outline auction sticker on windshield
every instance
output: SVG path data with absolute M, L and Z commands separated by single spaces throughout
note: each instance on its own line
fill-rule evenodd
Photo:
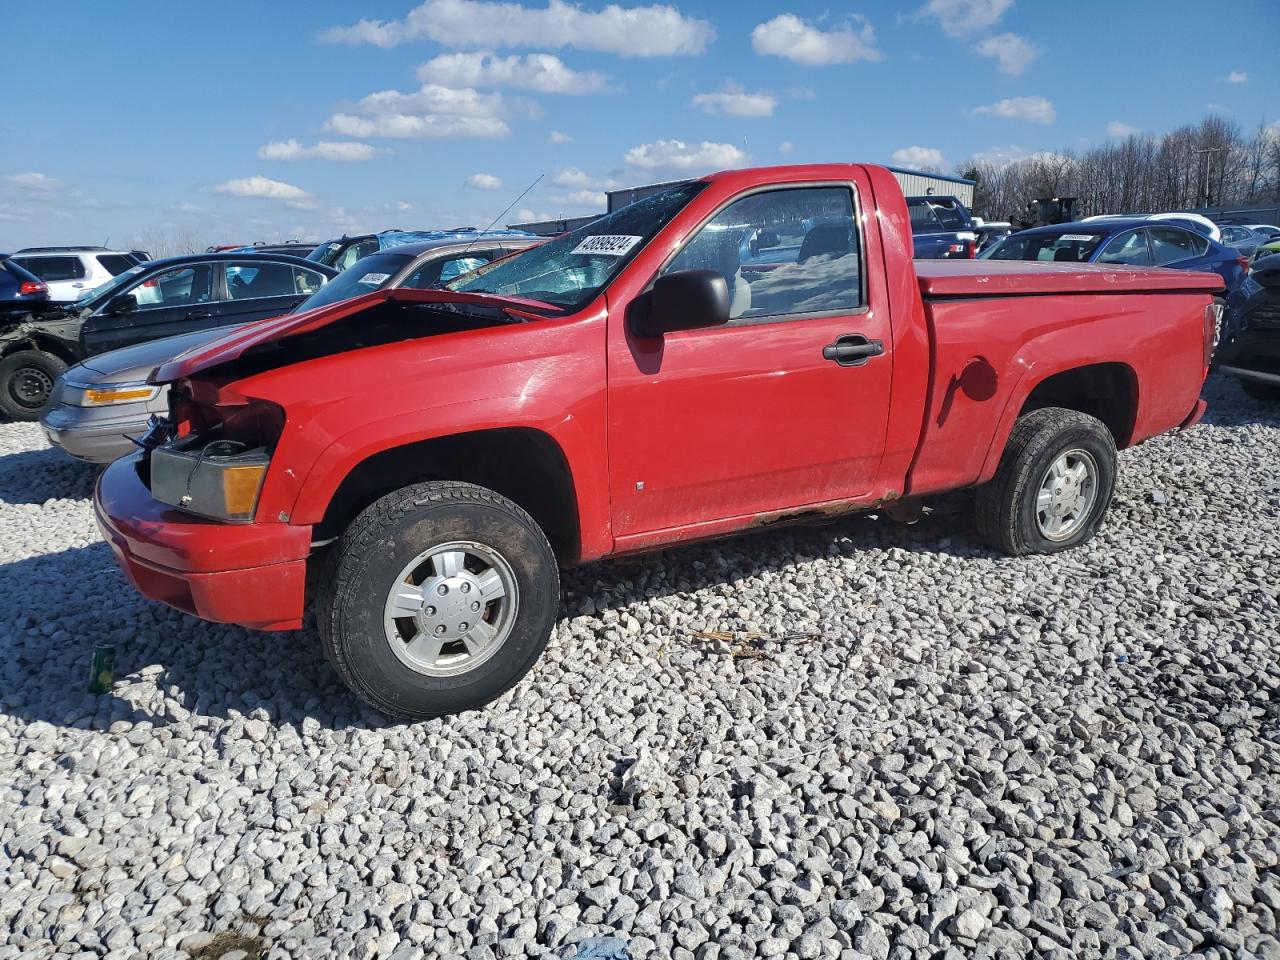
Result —
M 587 238 L 580 242 L 578 246 L 571 251 L 572 254 L 622 256 L 629 252 L 642 238 L 638 236 L 622 235 L 595 235 Z
M 367 273 L 359 279 L 359 283 L 364 284 L 379 285 L 388 280 L 391 274 L 381 273 Z

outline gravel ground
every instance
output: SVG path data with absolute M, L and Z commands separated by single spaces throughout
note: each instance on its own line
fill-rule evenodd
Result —
M 97 535 L 88 501 L 94 474 L 47 449 L 36 426 L 0 424 L 0 959 L 60 955 L 163 958 L 573 956 L 588 938 L 616 934 L 640 958 L 1280 957 L 1280 675 L 1276 572 L 1280 534 L 1280 412 L 1246 399 L 1234 383 L 1212 380 L 1207 424 L 1123 454 L 1118 497 L 1101 535 L 1086 548 L 1054 558 L 997 559 L 972 537 L 964 497 L 951 500 L 911 528 L 872 518 L 786 530 L 571 572 L 566 578 L 565 611 L 543 661 L 517 689 L 484 712 L 411 726 L 390 724 L 352 699 L 325 664 L 313 631 L 263 635 L 202 623 L 135 598 Z M 115 643 L 118 683 L 112 695 L 85 694 L 90 648 Z

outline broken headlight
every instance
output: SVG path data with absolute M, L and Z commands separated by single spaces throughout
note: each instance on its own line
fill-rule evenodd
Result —
M 266 448 L 232 440 L 212 440 L 190 437 L 155 448 L 150 455 L 150 475 L 152 496 L 159 501 L 203 517 L 234 522 L 252 522 L 257 502 L 271 458 Z

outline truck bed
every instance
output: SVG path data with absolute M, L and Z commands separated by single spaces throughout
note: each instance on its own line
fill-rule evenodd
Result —
M 922 432 L 907 484 L 908 494 L 919 495 L 987 481 L 997 468 L 1003 443 L 1019 413 L 1027 406 L 1053 405 L 1053 383 L 1031 389 L 1054 370 L 1072 369 L 1075 392 L 1095 393 L 1100 419 L 1106 409 L 1137 409 L 1132 422 L 1108 422 L 1119 449 L 1182 425 L 1195 411 L 1206 369 L 1203 346 L 1207 308 L 1223 283 L 1217 275 L 1162 269 L 1032 262 L 936 260 L 915 262 L 929 339 L 931 378 Z
M 1222 279 L 1215 274 L 1158 268 L 1138 268 L 1123 266 L 1000 260 L 944 260 L 916 260 L 915 265 L 921 295 L 927 300 L 958 298 L 1096 293 L 1101 294 L 1222 290 Z

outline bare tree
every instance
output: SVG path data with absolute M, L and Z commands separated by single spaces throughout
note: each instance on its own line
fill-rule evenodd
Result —
M 1078 156 L 1067 153 L 1040 153 L 1012 163 L 970 163 L 956 169 L 959 174 L 976 181 L 974 211 L 991 219 L 1017 219 L 1029 201 L 1041 197 L 1078 196 L 1081 215 L 1108 213 L 1166 212 L 1194 208 L 1210 200 L 1216 204 L 1239 204 L 1280 200 L 1280 130 L 1263 126 L 1247 137 L 1233 121 L 1213 115 L 1197 123 L 1185 125 L 1162 136 L 1136 135 L 1086 151 Z

